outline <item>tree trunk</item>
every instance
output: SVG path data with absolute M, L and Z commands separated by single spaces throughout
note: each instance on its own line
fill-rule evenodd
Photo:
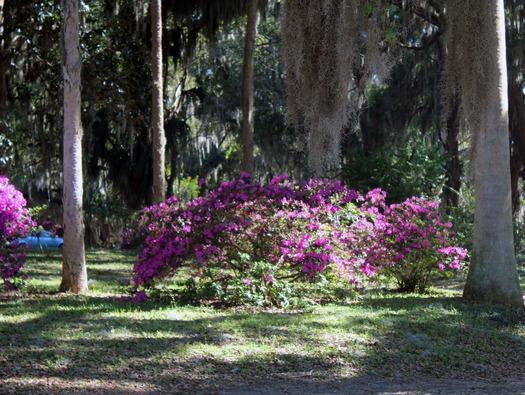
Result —
M 157 204 L 164 201 L 166 192 L 165 167 L 165 152 L 166 140 L 164 128 L 163 93 L 162 52 L 162 23 L 161 0 L 151 0 L 152 58 L 152 79 L 153 83 L 152 96 L 152 112 L 153 134 L 153 203 Z
M 88 288 L 84 241 L 83 212 L 82 202 L 83 196 L 82 145 L 83 132 L 81 122 L 81 63 L 79 39 L 79 0 L 63 0 L 63 34 L 64 52 L 63 66 L 64 88 L 64 112 L 63 165 L 64 181 L 63 192 L 63 212 L 64 236 L 62 281 L 60 287 L 60 291 L 71 291 L 75 293 L 87 293 Z
M 5 21 L 4 14 L 4 0 L 0 0 L 0 135 L 9 138 L 7 126 L 7 121 L 6 117 L 7 113 L 7 88 L 5 72 L 6 67 L 5 67 L 8 57 L 5 40 L 5 29 L 4 25 Z M 8 176 L 9 174 L 9 161 L 4 162 L 0 160 L 0 174 Z M 5 153 L 0 152 L 0 157 Z
M 473 84 L 482 84 L 487 98 L 483 112 L 477 115 L 481 121 L 479 130 L 476 130 L 474 158 L 475 184 L 475 213 L 472 256 L 463 295 L 465 299 L 474 301 L 523 306 L 523 299 L 520 289 L 515 257 L 513 240 L 508 122 L 508 109 L 504 6 L 503 0 L 496 1 L 477 1 L 478 8 L 470 10 L 485 18 L 484 24 L 480 29 L 490 29 L 478 34 L 487 40 L 486 47 L 497 56 L 488 56 L 470 51 L 471 56 L 476 56 L 476 64 L 488 73 L 484 81 L 474 80 Z M 467 55 L 470 48 L 462 47 L 463 54 Z M 462 40 L 461 36 L 454 39 Z
M 254 85 L 253 81 L 254 69 L 254 55 L 255 39 L 257 32 L 258 14 L 258 0 L 250 0 L 248 6 L 247 22 L 245 33 L 244 60 L 243 66 L 242 87 L 242 111 L 243 115 L 242 122 L 242 132 L 243 150 L 242 169 L 253 176 L 254 170 L 253 140 L 254 128 Z

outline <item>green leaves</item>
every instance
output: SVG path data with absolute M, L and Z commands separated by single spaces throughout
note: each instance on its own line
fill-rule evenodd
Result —
M 427 146 L 412 140 L 405 145 L 397 149 L 390 146 L 383 146 L 366 155 L 361 152 L 355 152 L 349 162 L 343 166 L 344 177 L 351 186 L 361 191 L 366 191 L 376 188 L 380 188 L 388 192 L 388 202 L 400 202 L 411 196 L 436 197 L 445 182 L 446 176 L 445 171 L 446 155 L 438 149 L 436 145 Z

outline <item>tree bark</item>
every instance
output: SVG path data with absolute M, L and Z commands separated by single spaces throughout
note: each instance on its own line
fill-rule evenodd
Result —
M 5 120 L 6 111 L 7 103 L 7 92 L 5 72 L 5 64 L 7 57 L 5 45 L 5 29 L 4 22 L 5 24 L 4 11 L 4 0 L 0 0 L 0 116 L 0 120 L 2 123 L 1 127 L 3 132 Z
M 64 175 L 63 200 L 64 243 L 63 252 L 63 269 L 60 290 L 85 294 L 88 290 L 87 274 L 85 258 L 83 212 L 82 139 L 83 133 L 81 121 L 81 62 L 79 38 L 79 0 L 63 0 L 63 49 L 64 116 L 63 123 L 64 130 L 63 143 L 63 171 Z
M 258 14 L 258 0 L 250 0 L 248 4 L 247 22 L 245 33 L 244 59 L 242 81 L 242 111 L 243 115 L 242 122 L 242 132 L 243 150 L 242 169 L 253 176 L 254 170 L 253 138 L 254 130 L 254 85 L 253 81 L 254 75 L 254 55 L 255 39 L 257 32 Z
M 475 212 L 472 256 L 463 296 L 468 300 L 501 304 L 523 306 L 523 299 L 520 289 L 515 258 L 512 223 L 512 215 L 508 121 L 508 107 L 504 4 L 503 0 L 476 2 L 481 9 L 471 10 L 485 17 L 485 24 L 479 29 L 491 29 L 478 36 L 489 38 L 486 46 L 498 56 L 487 56 L 483 53 L 469 53 L 477 57 L 477 63 L 481 70 L 488 70 L 486 81 L 476 81 L 475 83 L 484 83 L 488 98 L 484 111 L 478 115 L 482 120 L 480 130 L 476 131 L 476 147 L 474 153 L 475 187 Z M 468 47 L 461 50 L 465 56 L 470 52 Z M 461 36 L 454 39 L 461 40 Z
M 153 203 L 158 204 L 165 200 L 166 189 L 165 168 L 165 155 L 166 139 L 164 129 L 163 95 L 162 50 L 162 23 L 161 0 L 151 0 L 152 58 L 152 79 L 153 83 L 152 96 L 153 149 Z
M 8 57 L 6 49 L 5 31 L 4 4 L 4 0 L 0 0 L 0 134 L 8 138 L 9 138 L 7 126 L 7 121 L 6 117 L 7 113 L 7 88 L 5 70 Z M 0 160 L 0 174 L 8 176 L 9 174 L 9 160 L 4 163 Z M 3 154 L 1 151 L 0 156 Z

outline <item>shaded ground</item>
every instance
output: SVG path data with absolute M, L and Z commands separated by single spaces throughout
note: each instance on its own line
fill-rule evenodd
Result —
M 112 395 L 121 394 L 125 395 L 140 394 L 146 395 L 165 394 L 222 395 L 267 395 L 272 394 L 295 395 L 334 395 L 338 394 L 375 395 L 403 395 L 435 394 L 458 395 L 482 394 L 493 395 L 512 395 L 525 394 L 525 381 L 517 382 L 495 383 L 464 380 L 446 379 L 437 380 L 431 379 L 408 382 L 392 381 L 373 376 L 361 377 L 322 381 L 316 380 L 311 380 L 307 377 L 293 378 L 277 378 L 251 382 L 242 378 L 237 382 L 214 382 L 196 385 L 189 380 L 185 382 L 160 382 L 156 385 L 134 382 L 131 377 L 127 380 L 98 380 L 67 382 L 55 378 L 35 379 L 22 385 L 11 384 L 0 381 L 0 393 L 5 394 L 107 394 Z
M 438 380 L 417 381 L 409 383 L 394 382 L 376 377 L 371 376 L 349 379 L 343 379 L 336 382 L 318 383 L 305 380 L 289 381 L 274 380 L 253 385 L 239 386 L 218 391 L 217 394 L 246 395 L 280 394 L 295 395 L 303 395 L 307 394 L 316 395 L 355 394 L 382 394 L 386 395 L 403 394 L 448 394 L 452 395 L 483 394 L 499 394 L 504 395 L 525 394 L 525 382 L 519 383 L 484 383 L 460 380 Z
M 179 309 L 145 311 L 123 306 L 123 313 L 104 297 L 79 299 L 57 295 L 55 299 L 39 298 L 23 300 L 3 299 L 6 309 L 0 312 L 0 322 L 4 313 L 29 312 L 28 317 L 18 316 L 17 322 L 0 330 L 0 394 L 141 394 L 250 395 L 283 394 L 295 395 L 348 394 L 525 394 L 525 339 L 522 334 L 525 323 L 523 310 L 487 310 L 480 305 L 479 311 L 451 299 L 386 299 L 361 302 L 362 306 L 325 308 L 314 314 L 264 314 L 209 312 L 206 316 L 184 321 Z M 329 316 L 340 318 L 344 324 L 340 326 L 324 322 Z M 363 331 L 384 332 L 377 339 L 364 337 Z M 438 319 L 439 325 L 426 323 L 426 319 Z M 33 315 L 47 310 L 47 315 L 37 318 Z M 469 351 L 454 356 L 454 349 Z

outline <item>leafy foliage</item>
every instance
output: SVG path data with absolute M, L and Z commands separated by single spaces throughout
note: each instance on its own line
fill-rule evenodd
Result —
M 351 185 L 361 191 L 367 191 L 376 188 L 380 188 L 388 192 L 388 201 L 399 203 L 412 196 L 419 196 L 430 197 L 435 196 L 445 183 L 445 171 L 446 155 L 438 149 L 437 145 L 427 146 L 420 143 L 415 144 L 409 143 L 405 146 L 397 149 L 393 149 L 382 146 L 367 154 L 357 150 L 353 152 L 350 159 L 343 167 L 343 177 Z

